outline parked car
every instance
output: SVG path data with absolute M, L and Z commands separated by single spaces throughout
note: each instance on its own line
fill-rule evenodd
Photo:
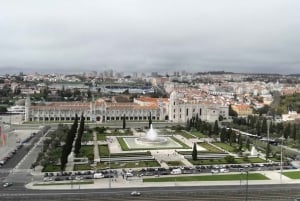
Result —
M 229 170 L 225 168 L 221 168 L 220 171 L 220 173 L 228 173 L 229 171 Z
M 212 168 L 211 173 L 219 173 L 219 170 L 217 169 L 213 169 Z

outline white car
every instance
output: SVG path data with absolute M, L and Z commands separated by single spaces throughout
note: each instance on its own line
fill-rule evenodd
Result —
M 225 168 L 221 168 L 220 171 L 220 173 L 228 173 L 229 171 L 229 170 Z
M 6 188 L 13 185 L 12 184 L 12 183 L 7 182 L 3 184 L 3 187 Z
M 137 191 L 133 191 L 129 194 L 132 196 L 140 196 L 141 194 L 141 193 Z
M 217 169 L 213 169 L 212 168 L 211 173 L 219 173 L 219 170 Z

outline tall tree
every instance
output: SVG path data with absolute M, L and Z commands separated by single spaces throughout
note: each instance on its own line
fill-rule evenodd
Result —
M 196 161 L 197 159 L 197 146 L 195 142 L 193 146 L 192 156 L 192 160 Z
M 296 141 L 297 131 L 296 123 L 294 123 L 293 126 L 292 137 L 294 141 Z
M 208 125 L 206 127 L 207 129 L 207 133 L 210 138 L 212 134 L 212 125 L 209 123 L 205 124 Z
M 60 158 L 61 163 L 60 165 L 61 171 L 64 171 L 66 166 L 67 161 L 68 162 L 67 158 L 68 159 L 67 149 L 66 148 L 66 144 L 62 146 L 61 160 Z
M 265 155 L 266 159 L 267 161 L 269 157 L 270 157 L 271 151 L 270 143 L 268 141 L 266 149 L 266 157 Z
M 72 150 L 74 140 L 77 132 L 78 124 L 78 116 L 79 115 L 75 114 L 75 119 L 73 124 L 69 132 L 68 137 L 69 135 L 68 140 L 66 144 L 67 144 L 67 153 L 70 154 Z
M 284 131 L 284 136 L 286 140 L 290 135 L 291 133 L 291 124 L 289 123 L 285 126 Z
M 256 131 L 258 136 L 261 136 L 261 130 L 260 121 L 258 118 L 256 125 Z
M 150 111 L 149 120 L 149 129 L 151 127 L 152 121 L 152 116 Z
M 236 136 L 235 132 L 230 132 L 230 136 L 229 143 L 230 141 L 230 146 L 233 145 L 231 144 L 236 142 Z
M 238 138 L 238 144 L 240 145 L 242 142 L 242 138 L 241 133 L 239 133 Z
M 61 156 L 61 170 L 63 171 L 65 167 L 67 162 L 68 162 L 68 155 L 71 153 L 74 139 L 77 131 L 78 123 L 78 118 L 76 113 L 74 122 L 73 124 L 69 130 L 66 137 L 65 141 L 65 145 L 64 143 L 63 148 Z
M 189 118 L 187 118 L 186 125 L 186 129 L 189 131 L 191 127 L 190 128 L 190 124 L 191 126 Z
M 126 122 L 125 113 L 123 116 L 123 129 L 126 129 Z
M 81 116 L 80 123 L 77 136 L 75 143 L 75 147 L 74 152 L 76 155 L 77 156 L 80 152 L 82 137 L 84 130 L 84 117 L 82 112 Z
M 267 119 L 265 118 L 263 118 L 261 129 L 261 132 L 265 134 L 267 134 L 268 126 Z
M 225 141 L 230 142 L 231 135 L 232 131 L 232 128 L 227 129 L 227 133 L 226 131 L 227 136 L 227 140 Z
M 215 120 L 214 126 L 213 130 L 214 134 L 218 135 L 219 133 L 219 131 L 218 120 Z
M 220 137 L 220 141 L 224 143 L 227 139 L 227 134 L 226 129 L 224 126 L 221 130 Z
M 246 147 L 250 152 L 250 142 L 249 138 L 247 138 L 246 143 Z

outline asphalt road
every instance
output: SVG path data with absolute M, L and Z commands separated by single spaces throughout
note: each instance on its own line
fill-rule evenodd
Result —
M 109 200 L 113 201 L 134 200 L 152 201 L 159 200 L 167 201 L 198 200 L 229 200 L 227 201 L 236 200 L 280 200 L 284 201 L 293 200 L 297 197 L 300 197 L 300 185 L 298 184 L 286 185 L 288 184 L 280 185 L 249 185 L 247 190 L 247 186 L 222 186 L 180 187 L 165 187 L 133 189 L 131 188 L 123 189 L 104 189 L 60 190 L 29 190 L 24 188 L 22 184 L 14 184 L 13 186 L 6 188 L 1 187 L 0 192 L 0 200 L 23 201 L 29 201 L 30 200 L 35 201 L 42 200 L 40 201 L 71 200 L 80 201 L 87 200 L 92 201 Z M 141 191 L 141 196 L 131 196 L 130 193 L 134 190 Z

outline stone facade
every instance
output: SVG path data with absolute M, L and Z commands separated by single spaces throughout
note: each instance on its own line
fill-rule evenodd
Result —
M 213 122 L 221 116 L 226 120 L 228 117 L 228 106 L 221 104 L 217 101 L 213 101 L 201 98 L 201 94 L 196 94 L 192 95 L 186 92 L 182 93 L 182 92 L 175 91 L 171 93 L 170 99 L 161 99 L 141 98 L 137 99 L 133 102 L 120 103 L 116 102 L 107 102 L 102 99 L 99 99 L 95 101 L 87 102 L 53 102 L 42 105 L 31 105 L 29 100 L 26 101 L 25 116 L 25 121 L 40 121 L 44 122 L 51 121 L 73 121 L 76 113 L 79 117 L 82 113 L 86 120 L 92 122 L 103 123 L 113 121 L 121 121 L 124 115 L 125 115 L 126 120 L 133 121 L 147 121 L 150 114 L 150 112 L 153 120 L 168 120 L 179 123 L 183 123 L 197 115 L 203 121 Z
M 204 99 L 198 98 L 197 94 L 202 92 L 196 93 L 198 92 L 194 90 L 192 94 L 187 91 L 179 92 L 175 91 L 171 93 L 169 105 L 169 120 L 180 123 L 187 122 L 187 120 L 197 116 L 204 121 L 213 122 L 219 119 L 219 115 L 223 117 L 223 119 L 228 119 L 228 106 L 219 104 L 212 102 L 210 102 Z

